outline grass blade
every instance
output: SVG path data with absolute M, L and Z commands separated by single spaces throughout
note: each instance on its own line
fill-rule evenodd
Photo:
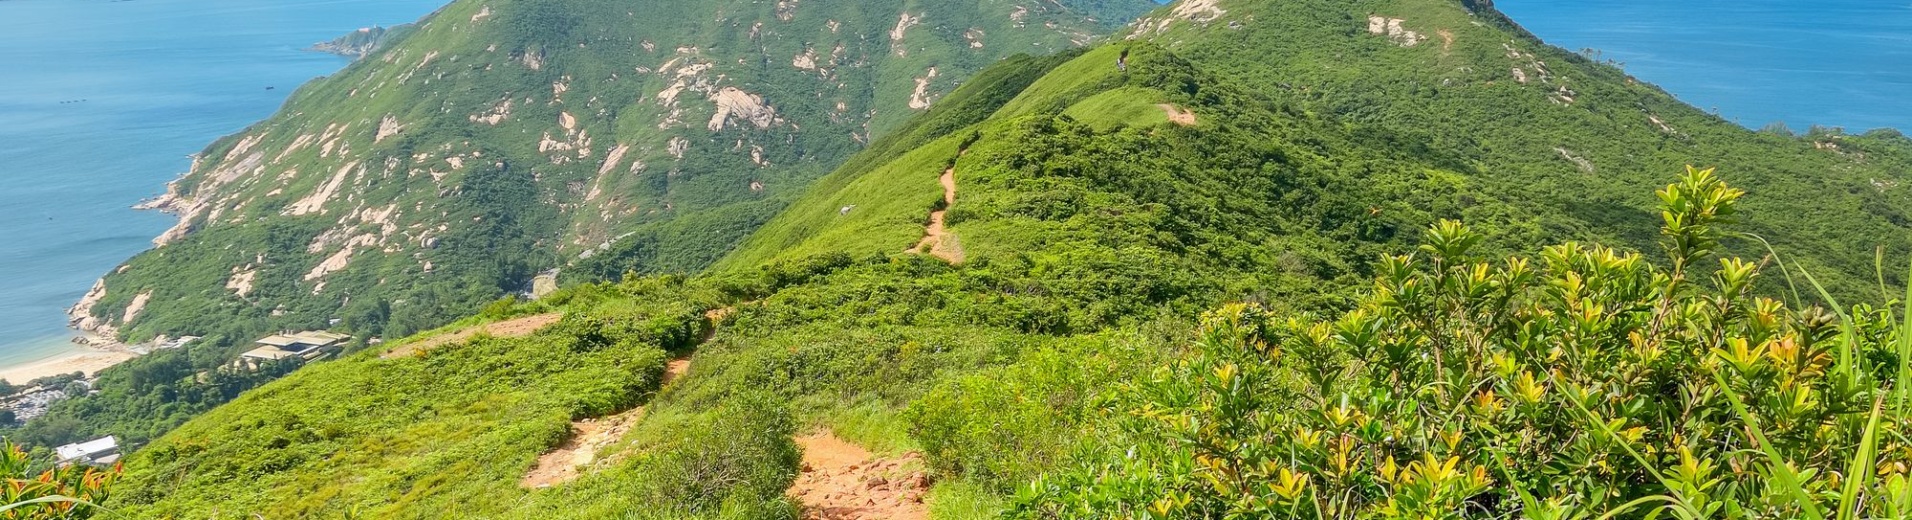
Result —
M 1791 303 L 1795 305 L 1803 305 L 1803 301 L 1788 267 L 1783 260 L 1781 256 L 1771 244 L 1762 237 L 1748 233 L 1742 233 L 1738 236 L 1757 240 L 1768 250 L 1770 258 L 1778 265 L 1792 295 Z
M 1890 302 L 1891 295 L 1884 278 L 1884 246 L 1882 245 L 1875 248 L 1875 274 L 1881 295 L 1881 302 Z
M 89 501 L 61 495 L 50 495 L 31 499 L 0 505 L 0 513 L 4 513 L 9 518 L 18 513 L 9 513 L 15 509 L 35 505 L 59 503 L 68 503 L 93 508 L 112 517 L 119 518 L 123 516 Z
M 1863 433 L 1860 445 L 1857 452 L 1851 462 L 1840 497 L 1840 509 L 1837 516 L 1838 520 L 1851 520 L 1857 514 L 1856 507 L 1859 495 L 1867 489 L 1874 472 L 1874 461 L 1876 457 L 1877 431 L 1883 408 L 1883 396 L 1875 403 Z
M 1578 391 L 1569 393 L 1566 400 L 1586 417 L 1587 421 L 1603 432 L 1608 438 L 1617 439 L 1617 444 L 1657 481 L 1672 494 L 1646 497 L 1624 505 L 1619 509 L 1608 513 L 1607 518 L 1643 503 L 1661 499 L 1668 503 L 1666 510 L 1670 510 L 1682 518 L 1699 518 L 1703 515 L 1696 511 L 1673 483 L 1664 476 L 1655 465 L 1638 452 L 1619 435 L 1575 397 Z M 1823 520 L 1823 516 L 1812 516 L 1813 520 Z M 1811 509 L 1815 514 L 1817 509 Z
M 1715 371 L 1712 375 L 1724 395 L 1735 410 L 1740 415 L 1748 433 L 1753 438 L 1761 453 L 1765 455 L 1773 469 L 1775 481 L 1772 485 L 1792 496 L 1807 517 L 1816 520 L 1824 520 L 1824 516 L 1805 490 L 1800 477 L 1780 454 L 1774 450 L 1764 434 L 1757 424 L 1756 420 L 1719 372 Z
M 1908 395 L 1912 395 L 1912 265 L 1908 265 L 1908 282 L 1906 296 L 1902 303 L 1905 307 L 1901 317 L 1903 321 L 1896 335 L 1897 343 L 1896 348 L 1899 366 L 1898 374 L 1893 384 L 1893 392 L 1895 396 L 1895 411 L 1902 413 L 1906 410 L 1906 402 Z
M 1810 272 L 1802 267 L 1801 273 L 1840 319 L 1842 339 L 1840 348 L 1839 357 L 1836 361 L 1835 371 L 1843 376 L 1850 377 L 1854 375 L 1853 371 L 1858 370 L 1859 361 L 1854 349 L 1858 342 L 1858 338 L 1853 320 L 1839 303 L 1816 279 Z

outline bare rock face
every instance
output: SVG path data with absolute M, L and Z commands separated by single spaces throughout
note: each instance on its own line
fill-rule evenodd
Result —
M 710 96 L 710 101 L 715 105 L 716 110 L 707 126 L 711 132 L 721 131 L 732 118 L 751 124 L 760 129 L 766 129 L 779 122 L 774 108 L 764 102 L 762 97 L 731 87 L 725 87 Z
M 1174 4 L 1174 7 L 1165 14 L 1136 21 L 1136 30 L 1130 35 L 1131 39 L 1153 34 L 1165 33 L 1177 23 L 1192 23 L 1206 25 L 1222 18 L 1228 12 L 1220 6 L 1221 0 L 1183 0 Z
M 78 330 L 97 333 L 110 336 L 112 331 L 107 323 L 94 315 L 94 309 L 107 293 L 107 289 L 104 278 L 96 281 L 90 290 L 72 307 L 68 309 L 69 326 Z
M 1379 16 L 1369 16 L 1367 29 L 1370 34 L 1386 36 L 1392 42 L 1403 47 L 1413 47 L 1426 40 L 1427 36 L 1403 27 L 1406 20 L 1398 18 L 1391 18 Z

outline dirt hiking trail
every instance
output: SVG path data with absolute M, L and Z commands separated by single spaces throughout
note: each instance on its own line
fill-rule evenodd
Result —
M 396 359 L 415 355 L 448 345 L 462 343 L 480 334 L 503 338 L 514 338 L 527 336 L 558 322 L 562 317 L 562 313 L 551 313 L 524 317 L 467 328 L 454 333 L 444 334 L 395 348 L 381 355 L 382 359 Z
M 788 494 L 803 505 L 803 520 L 927 520 L 929 516 L 924 500 L 930 487 L 920 455 L 913 453 L 893 458 L 877 459 L 865 449 L 836 437 L 826 431 L 795 439 L 803 451 L 801 472 Z
M 946 230 L 946 215 L 948 210 L 955 202 L 957 190 L 955 179 L 955 168 L 953 164 L 943 172 L 939 180 L 944 192 L 944 203 L 941 209 L 931 212 L 925 235 L 917 245 L 908 251 L 917 254 L 927 253 L 951 263 L 963 263 L 965 255 L 958 238 Z
M 643 417 L 645 408 L 641 406 L 627 411 L 609 416 L 579 420 L 572 423 L 573 436 L 558 447 L 542 455 L 520 482 L 521 488 L 536 489 L 559 485 L 576 479 L 597 460 L 600 451 L 622 439 Z M 662 384 L 666 386 L 689 371 L 691 361 L 687 359 L 679 359 L 668 362 Z
M 1173 104 L 1164 103 L 1157 106 L 1163 110 L 1170 121 L 1181 126 L 1193 126 L 1197 124 L 1197 116 L 1191 111 L 1186 110 Z

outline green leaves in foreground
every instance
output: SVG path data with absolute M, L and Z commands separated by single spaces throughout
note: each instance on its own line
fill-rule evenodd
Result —
M 9 441 L 0 441 L 0 484 L 0 518 L 12 520 L 65 519 L 75 520 L 91 518 L 101 511 L 96 504 L 107 499 L 109 488 L 121 473 L 118 467 L 104 470 L 84 465 L 73 465 L 53 468 L 35 473 L 31 468 L 34 464 L 27 453 Z
M 1133 427 L 1168 444 L 1166 454 L 1130 456 L 1131 474 L 1151 475 L 1150 486 L 1137 486 L 1109 475 L 1075 474 L 1081 488 L 1025 492 L 1018 510 L 1023 516 L 1133 516 L 1147 518 L 1905 518 L 1912 498 L 1904 406 L 1892 366 L 1912 332 L 1889 313 L 1862 308 L 1842 316 L 1814 307 L 1799 308 L 1748 293 L 1759 266 L 1736 259 L 1718 259 L 1716 270 L 1699 270 L 1717 246 L 1740 194 L 1706 171 L 1691 170 L 1661 193 L 1670 270 L 1657 267 L 1636 254 L 1571 243 L 1545 249 L 1538 258 L 1491 260 L 1470 254 L 1479 238 L 1459 223 L 1443 222 L 1429 231 L 1421 254 L 1386 259 L 1371 296 L 1338 319 L 1276 315 L 1252 305 L 1230 305 L 1208 315 L 1188 356 L 1134 387 Z M 1073 504 L 1110 503 L 1107 493 L 1128 493 L 1125 507 L 1076 508 Z

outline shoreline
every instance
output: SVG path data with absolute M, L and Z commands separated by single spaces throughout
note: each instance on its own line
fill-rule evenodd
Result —
M 128 346 L 90 334 L 83 334 L 75 339 L 83 338 L 90 343 L 82 344 L 75 342 L 65 351 L 0 367 L 0 378 L 12 384 L 23 385 L 34 379 L 82 371 L 88 379 L 94 377 L 100 371 L 141 356 Z

